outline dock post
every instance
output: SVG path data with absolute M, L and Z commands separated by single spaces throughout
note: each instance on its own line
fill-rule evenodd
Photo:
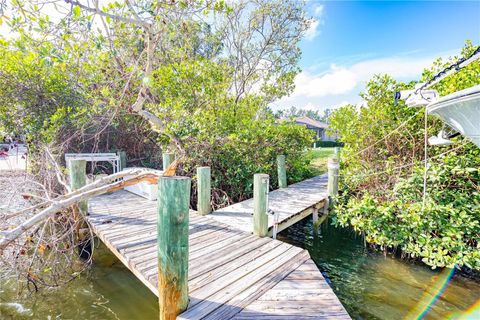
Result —
M 78 253 L 81 258 L 85 259 L 89 259 L 91 255 L 91 243 L 87 236 L 89 233 L 88 226 L 84 220 L 84 217 L 88 215 L 88 201 L 81 201 L 73 212 L 75 224 L 75 235 L 78 242 Z M 86 173 L 86 160 L 74 160 L 72 159 L 67 162 L 70 180 L 70 186 L 73 191 L 81 188 L 86 185 L 87 178 Z
M 74 159 L 68 161 L 67 165 L 69 170 L 70 184 L 72 191 L 76 190 L 86 185 L 86 160 L 72 160 Z M 78 204 L 80 211 L 83 215 L 88 215 L 88 205 L 87 201 L 83 201 Z
M 336 158 L 328 158 L 327 169 L 328 167 L 328 192 L 330 197 L 332 198 L 338 195 L 338 187 L 339 165 L 339 160 Z
M 339 147 L 335 147 L 334 150 L 335 157 L 337 158 L 340 163 L 341 155 L 341 148 Z
M 268 236 L 268 216 L 267 212 L 268 208 L 269 175 L 267 174 L 254 174 L 254 195 L 253 199 L 254 203 L 253 226 L 253 233 L 258 236 L 263 237 Z
M 191 184 L 191 179 L 187 177 L 180 177 L 176 176 L 164 177 L 163 176 L 158 178 L 158 196 L 157 239 L 159 310 L 160 320 L 173 320 L 188 307 L 188 267 L 189 208 Z
M 162 154 L 163 166 L 163 170 L 166 170 L 171 163 L 175 160 L 175 156 L 174 153 L 164 153 Z
M 127 164 L 127 160 L 126 153 L 125 151 L 117 151 L 117 155 L 119 156 L 119 171 L 121 171 L 126 168 Z
M 278 155 L 277 158 L 277 164 L 278 182 L 279 188 L 285 188 L 287 187 L 287 183 L 286 166 L 285 155 Z
M 211 169 L 207 165 L 203 167 L 198 167 L 197 170 L 197 210 L 200 215 L 207 215 L 212 211 L 210 202 L 211 198 Z

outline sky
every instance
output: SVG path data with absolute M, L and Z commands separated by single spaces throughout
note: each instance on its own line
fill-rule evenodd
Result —
M 302 52 L 300 64 L 302 71 L 295 79 L 296 88 L 291 95 L 273 103 L 271 107 L 275 110 L 288 108 L 294 106 L 298 108 L 322 111 L 328 108 L 333 108 L 347 104 L 358 104 L 362 102 L 359 93 L 364 90 L 366 82 L 376 74 L 386 73 L 401 81 L 419 80 L 423 69 L 429 66 L 438 57 L 447 57 L 459 54 L 467 39 L 480 46 L 480 0 L 466 1 L 340 1 L 306 0 L 307 13 L 312 19 L 311 25 L 300 45 Z M 0 35 L 8 34 L 8 28 L 4 23 L 0 28 Z
M 296 88 L 290 96 L 273 103 L 273 109 L 280 109 L 292 107 L 322 111 L 326 108 L 334 108 L 349 103 L 354 105 L 362 102 L 358 94 L 365 88 L 365 84 L 374 74 L 387 73 L 400 81 L 419 80 L 423 69 L 429 66 L 436 58 L 457 55 L 467 39 L 480 46 L 480 0 L 472 1 L 318 1 L 307 1 L 307 12 L 314 20 L 301 43 L 302 55 L 300 63 L 302 71 L 295 79 Z

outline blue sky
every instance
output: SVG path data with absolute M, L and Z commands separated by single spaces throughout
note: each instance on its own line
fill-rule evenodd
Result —
M 472 40 L 474 44 L 480 44 L 480 0 L 471 1 L 307 1 L 307 8 L 314 21 L 301 43 L 302 57 L 300 64 L 302 71 L 296 78 L 297 87 L 292 95 L 273 104 L 273 108 L 285 108 L 293 105 L 302 108 L 320 110 L 349 103 L 360 103 L 361 99 L 358 95 L 364 88 L 365 82 L 377 73 L 387 73 L 402 81 L 419 79 L 423 68 L 428 66 L 438 57 L 446 57 L 458 54 L 467 39 Z

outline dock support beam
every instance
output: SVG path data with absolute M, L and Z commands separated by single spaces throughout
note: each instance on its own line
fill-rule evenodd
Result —
M 173 320 L 188 307 L 188 255 L 189 245 L 188 241 L 189 231 L 189 208 L 191 184 L 190 178 L 174 176 L 172 177 L 159 177 L 158 182 L 158 215 L 157 219 L 158 277 L 159 307 L 159 315 L 160 320 Z
M 330 197 L 332 198 L 338 195 L 338 188 L 339 166 L 339 160 L 336 158 L 328 158 L 327 169 L 328 167 L 328 192 Z
M 212 211 L 210 202 L 211 198 L 211 171 L 210 167 L 206 166 L 204 167 L 198 167 L 197 170 L 197 212 L 201 215 L 207 215 Z
M 287 183 L 286 166 L 285 155 L 278 155 L 277 158 L 277 164 L 278 182 L 279 188 L 285 188 L 287 187 Z
M 117 155 L 119 156 L 119 171 L 121 171 L 127 167 L 127 161 L 126 152 L 124 151 L 117 151 Z
M 174 153 L 163 153 L 162 157 L 163 163 L 163 170 L 166 170 L 171 163 L 175 160 L 175 156 Z
M 253 199 L 254 203 L 253 226 L 253 233 L 258 236 L 263 237 L 268 236 L 268 216 L 267 212 L 268 208 L 269 174 L 254 174 L 254 195 Z
M 86 260 L 90 258 L 92 250 L 90 241 L 87 236 L 89 233 L 88 226 L 83 218 L 88 215 L 88 201 L 81 201 L 74 210 L 75 232 L 76 239 L 78 243 L 78 253 L 81 258 Z M 86 173 L 86 160 L 69 160 L 67 164 L 69 173 L 70 182 L 70 186 L 73 191 L 77 190 L 86 185 L 87 178 Z

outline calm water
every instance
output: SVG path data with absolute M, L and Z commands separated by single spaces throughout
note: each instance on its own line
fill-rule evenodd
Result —
M 305 248 L 309 251 L 311 256 L 327 278 L 335 292 L 342 302 L 351 316 L 356 319 L 402 319 L 416 306 L 423 296 L 432 298 L 432 291 L 442 283 L 439 279 L 443 278 L 438 271 L 433 271 L 424 265 L 412 263 L 367 249 L 363 243 L 363 239 L 347 229 L 339 228 L 324 223 L 317 237 L 313 233 L 311 218 L 301 222 L 281 233 L 279 239 Z M 458 275 L 454 275 L 443 292 L 426 314 L 425 319 L 446 319 L 457 318 L 480 298 L 480 283 Z M 469 319 L 480 319 L 480 313 L 470 314 Z
M 432 287 L 439 274 L 423 266 L 409 263 L 377 253 L 366 250 L 361 239 L 347 230 L 331 228 L 323 228 L 320 237 L 313 236 L 311 220 L 307 220 L 281 234 L 282 240 L 305 247 L 331 282 L 333 288 L 353 318 L 362 319 L 402 319 L 415 305 L 425 291 Z M 21 300 L 15 295 L 13 283 L 0 283 L 0 319 L 118 319 L 125 320 L 158 318 L 157 298 L 144 286 L 114 257 L 101 247 L 96 253 L 94 266 L 89 273 L 58 290 L 44 290 Z M 454 314 L 465 310 L 480 298 L 480 284 L 472 280 L 456 276 L 450 282 L 446 289 L 427 314 L 426 319 L 440 319 L 453 318 Z
M 106 247 L 101 247 L 95 251 L 95 262 L 90 272 L 76 279 L 61 289 L 51 290 L 43 290 L 26 298 L 19 299 L 13 290 L 15 286 L 11 284 L 0 283 L 0 319 L 82 319 L 101 320 L 118 319 L 122 320 L 145 319 L 158 319 L 158 306 L 156 296 L 152 293 L 119 261 L 107 251 Z

